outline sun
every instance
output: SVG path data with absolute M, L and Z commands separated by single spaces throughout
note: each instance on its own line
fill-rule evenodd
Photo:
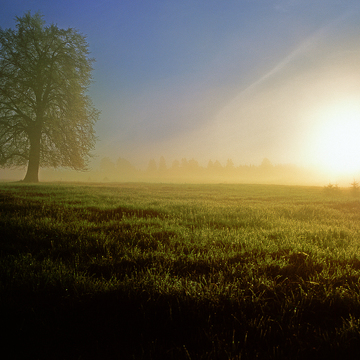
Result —
M 358 104 L 354 101 L 346 101 L 339 104 L 334 104 L 318 110 L 314 119 L 314 129 L 312 137 L 309 156 L 311 157 L 312 163 L 319 167 L 319 169 L 333 175 L 348 175 L 360 173 L 360 99 Z

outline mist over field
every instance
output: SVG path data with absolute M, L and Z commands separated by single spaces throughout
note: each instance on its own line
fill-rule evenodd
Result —
M 122 157 L 114 161 L 107 157 L 101 159 L 96 167 L 82 172 L 60 169 L 40 169 L 40 181 L 49 182 L 85 182 L 92 183 L 96 182 L 105 183 L 136 182 L 169 183 L 228 183 L 233 184 L 242 183 L 292 185 L 323 186 L 329 183 L 343 187 L 348 187 L 357 178 L 342 176 L 334 178 L 318 171 L 314 168 L 305 168 L 289 164 L 274 165 L 267 157 L 258 165 L 242 165 L 236 166 L 230 158 L 223 165 L 217 160 L 210 160 L 206 165 L 201 165 L 194 159 L 183 158 L 179 160 L 175 159 L 172 163 L 168 164 L 163 156 L 158 160 L 150 159 L 146 167 L 138 168 Z M 0 181 L 17 181 L 24 176 L 24 171 L 5 171 L 0 172 Z

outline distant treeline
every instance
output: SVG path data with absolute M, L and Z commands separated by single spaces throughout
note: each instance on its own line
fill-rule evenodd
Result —
M 207 166 L 202 166 L 194 159 L 187 159 L 175 160 L 168 164 L 163 156 L 157 161 L 154 159 L 149 160 L 147 168 L 143 170 L 138 169 L 127 160 L 120 157 L 114 162 L 110 158 L 106 157 L 100 160 L 100 168 L 90 172 L 88 180 L 95 181 L 107 181 L 111 182 L 122 181 L 170 182 L 194 182 L 198 183 L 211 182 L 233 182 L 270 183 L 297 184 L 310 182 L 309 176 L 311 176 L 308 170 L 303 169 L 293 165 L 273 165 L 269 159 L 265 158 L 259 166 L 249 165 L 245 165 L 235 166 L 232 160 L 228 159 L 226 163 L 222 164 L 217 160 L 209 160 Z

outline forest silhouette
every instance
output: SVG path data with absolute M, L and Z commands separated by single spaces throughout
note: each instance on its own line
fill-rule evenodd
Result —
M 315 170 L 307 169 L 291 164 L 273 164 L 268 158 L 264 158 L 260 165 L 242 165 L 236 166 L 232 159 L 228 159 L 224 164 L 217 160 L 209 160 L 205 166 L 200 164 L 197 160 L 184 158 L 168 162 L 163 155 L 158 159 L 153 158 L 148 161 L 147 166 L 142 169 L 138 168 L 125 158 L 120 157 L 115 161 L 107 157 L 102 158 L 98 166 L 89 171 L 83 172 L 73 172 L 64 170 L 42 169 L 42 180 L 47 181 L 78 181 L 101 182 L 146 182 L 179 183 L 252 183 L 275 184 L 313 184 L 316 177 Z M 318 181 L 320 185 L 322 180 Z

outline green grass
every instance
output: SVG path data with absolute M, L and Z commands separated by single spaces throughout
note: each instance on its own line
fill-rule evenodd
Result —
M 1 338 L 3 352 L 10 354 L 9 359 L 290 359 L 323 359 L 350 358 L 360 354 L 360 202 L 350 190 L 281 186 L 243 185 L 193 185 L 137 184 L 105 185 L 0 183 L 0 285 L 1 323 L 7 334 Z

